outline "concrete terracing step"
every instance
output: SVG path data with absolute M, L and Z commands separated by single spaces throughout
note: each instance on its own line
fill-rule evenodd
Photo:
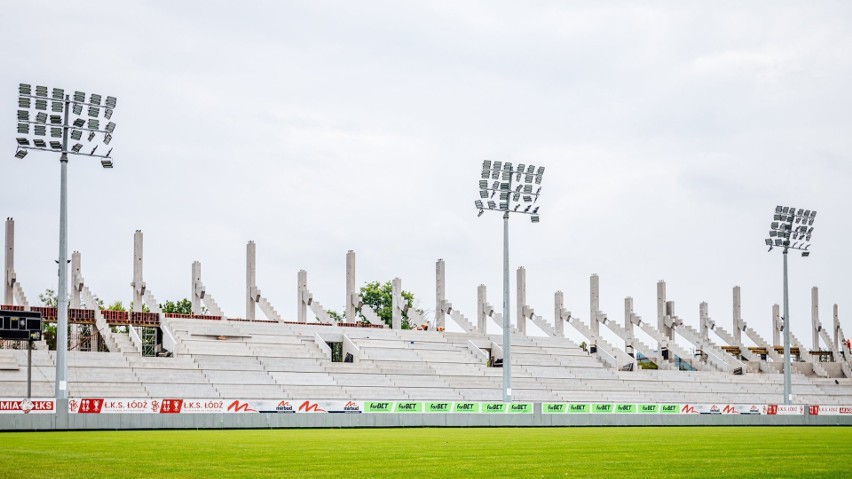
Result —
M 18 370 L 19 366 L 16 358 L 13 352 L 9 350 L 0 350 L 0 370 Z

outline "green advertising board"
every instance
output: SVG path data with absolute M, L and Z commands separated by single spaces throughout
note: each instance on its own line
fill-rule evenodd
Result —
M 388 413 L 392 412 L 393 402 L 366 402 L 365 404 L 364 411 L 368 413 Z
M 482 413 L 494 414 L 495 413 L 505 413 L 505 403 L 499 402 L 501 403 L 494 403 L 488 402 L 490 403 L 482 403 Z
M 576 413 L 587 414 L 591 412 L 591 408 L 590 404 L 582 403 L 571 403 L 568 407 L 568 413 Z
M 661 404 L 658 411 L 662 414 L 678 414 L 680 411 L 680 405 L 676 404 Z
M 431 413 L 445 413 L 452 412 L 452 402 L 426 402 L 425 405 L 425 411 Z
M 480 413 L 482 409 L 481 403 L 473 402 L 455 402 L 453 408 L 453 413 Z
M 635 404 L 617 404 L 615 407 L 615 412 L 623 414 L 628 413 L 635 413 L 636 408 Z
M 543 403 L 542 408 L 542 412 L 545 414 L 562 414 L 567 413 L 568 409 L 568 405 L 565 403 Z
M 397 402 L 395 405 L 394 412 L 401 413 L 418 413 L 423 412 L 423 402 Z
M 596 414 L 608 414 L 614 412 L 614 408 L 613 404 L 592 404 L 592 412 Z
M 512 414 L 532 414 L 534 411 L 532 403 L 511 403 L 509 406 L 508 412 Z
M 654 414 L 659 412 L 659 408 L 657 404 L 640 404 L 638 407 L 638 413 Z

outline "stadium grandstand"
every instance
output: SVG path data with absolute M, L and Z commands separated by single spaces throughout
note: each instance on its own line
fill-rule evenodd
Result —
M 175 398 L 191 409 L 193 402 L 213 402 L 222 413 L 231 405 L 251 411 L 270 403 L 273 413 L 307 398 L 315 404 L 354 404 L 358 412 L 383 404 L 413 404 L 417 408 L 475 404 L 477 409 L 503 400 L 502 336 L 487 333 L 487 323 L 501 320 L 481 291 L 476 318 L 472 323 L 442 297 L 443 261 L 439 259 L 436 270 L 437 309 L 431 325 L 425 328 L 400 329 L 403 300 L 395 298 L 391 324 L 386 324 L 359 299 L 354 280 L 355 252 L 347 254 L 347 302 L 345 321 L 333 322 L 307 288 L 306 273 L 300 271 L 298 285 L 299 308 L 293 321 L 283 318 L 261 294 L 254 281 L 254 243 L 247 244 L 247 318 L 226 318 L 200 279 L 200 263 L 193 264 L 192 314 L 163 313 L 141 276 L 142 232 L 136 231 L 133 286 L 135 311 L 110 311 L 86 308 L 98 302 L 81 277 L 80 253 L 73 254 L 67 384 L 69 412 L 83 412 L 88 407 L 103 408 L 114 397 L 122 412 L 130 412 L 129 402 L 162 408 Z M 555 321 L 544 320 L 523 302 L 525 281 L 523 268 L 518 270 L 519 320 L 511 338 L 512 401 L 556 412 L 563 407 L 659 407 L 673 405 L 685 412 L 694 404 L 712 414 L 720 405 L 729 412 L 774 414 L 783 400 L 782 348 L 779 344 L 780 321 L 776 321 L 770 343 L 736 316 L 740 288 L 734 288 L 734 325 L 730 333 L 707 317 L 705 307 L 698 327 L 686 325 L 674 314 L 674 303 L 665 300 L 665 282 L 658 283 L 658 312 L 656 327 L 633 314 L 631 297 L 625 300 L 625 318 L 618 323 L 600 311 L 585 323 L 562 308 L 562 293 L 555 293 Z M 850 414 L 852 383 L 848 347 L 834 306 L 833 330 L 823 327 L 816 312 L 813 321 L 813 347 L 808 349 L 793 335 L 792 403 L 798 412 Z M 57 356 L 41 339 L 30 352 L 23 341 L 5 340 L 0 351 L 0 398 L 50 398 L 54 397 Z M 43 321 L 56 322 L 57 308 L 31 306 L 14 272 L 14 263 L 7 247 L 5 303 L 0 310 L 39 312 Z M 591 277 L 590 311 L 598 311 L 598 277 Z M 583 345 L 565 336 L 569 327 L 584 338 Z M 647 346 L 635 336 L 636 329 L 657 342 Z M 535 324 L 545 336 L 526 335 L 527 324 Z M 445 321 L 454 321 L 462 332 L 447 332 Z M 603 339 L 604 328 L 622 344 Z M 256 318 L 255 307 L 260 307 L 267 319 Z M 742 334 L 758 346 L 744 346 Z M 817 312 L 818 291 L 814 288 L 812 298 Z M 688 351 L 677 340 L 695 345 Z M 14 224 L 7 220 L 7 240 Z M 424 320 L 411 311 L 416 325 Z M 394 296 L 401 292 L 395 281 Z

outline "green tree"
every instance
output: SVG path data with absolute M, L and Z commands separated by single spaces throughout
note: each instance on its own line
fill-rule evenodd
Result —
M 374 281 L 364 285 L 360 289 L 361 298 L 364 304 L 370 306 L 377 314 L 381 320 L 389 326 L 392 324 L 392 282 L 388 281 L 382 284 L 378 281 Z M 414 308 L 414 295 L 410 292 L 402 290 L 401 295 L 406 304 L 401 305 L 403 309 L 402 320 L 402 329 L 411 329 L 416 326 L 410 322 L 407 311 Z M 362 320 L 367 321 L 359 309 L 358 313 Z
M 334 321 L 337 322 L 341 322 L 345 321 L 345 318 L 343 314 L 337 311 L 333 310 L 327 310 L 326 312 L 329 317 Z
M 58 305 L 57 293 L 53 290 L 48 288 L 42 293 L 38 295 L 38 297 L 44 307 L 56 308 Z
M 186 298 L 175 302 L 168 300 L 164 303 L 160 304 L 160 308 L 163 313 L 186 314 L 192 314 L 192 304 L 190 300 Z
M 49 323 L 46 321 L 42 321 L 42 338 L 48 346 L 49 350 L 56 350 L 57 330 L 55 323 Z M 46 289 L 44 293 L 37 295 L 43 306 L 48 307 L 57 307 L 58 303 L 57 296 L 54 290 L 50 289 Z
M 111 311 L 127 311 L 123 304 L 120 300 L 116 300 L 107 307 L 106 310 Z

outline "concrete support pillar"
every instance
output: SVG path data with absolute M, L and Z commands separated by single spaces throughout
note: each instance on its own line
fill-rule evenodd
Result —
M 710 327 L 708 319 L 709 319 L 708 304 L 707 302 L 701 302 L 699 306 L 699 311 L 700 333 L 702 342 L 706 343 L 709 342 L 709 333 Z
M 143 312 L 143 298 L 146 286 L 143 280 L 143 234 L 141 230 L 137 230 L 134 234 L 133 273 L 133 280 L 131 284 L 133 291 L 133 299 L 132 310 L 136 312 Z
M 672 328 L 666 325 L 666 284 L 663 280 L 657 282 L 657 308 L 658 330 L 665 339 L 672 339 L 673 335 L 673 331 Z M 667 346 L 661 342 L 658 345 L 658 351 L 662 351 Z M 673 359 L 671 355 L 669 359 Z
M 773 342 L 772 346 L 781 346 L 781 334 L 783 330 L 783 325 L 780 312 L 780 307 L 777 303 L 772 306 L 772 314 L 773 336 Z
M 256 280 L 256 244 L 252 241 L 248 241 L 246 249 L 246 314 L 245 318 L 253 321 L 256 317 L 256 305 L 258 298 Z
M 392 319 L 391 328 L 395 330 L 402 329 L 402 306 L 399 302 L 402 290 L 400 278 L 393 278 L 392 283 Z
M 10 217 L 6 219 L 5 226 L 5 267 L 4 290 L 4 304 L 9 305 L 14 305 L 14 297 L 13 286 L 15 281 L 14 260 L 14 219 Z
M 355 251 L 349 250 L 346 255 L 346 282 L 345 280 L 346 289 L 345 314 L 347 322 L 352 323 L 356 322 L 355 301 L 356 290 L 355 271 Z
M 846 339 L 841 337 L 841 328 L 839 318 L 838 305 L 835 303 L 833 306 L 833 331 L 834 349 L 837 351 L 845 351 L 845 346 L 841 343 Z
M 75 309 L 81 309 L 81 289 L 83 282 L 81 272 L 81 255 L 79 251 L 73 251 L 71 258 L 71 285 L 70 308 Z M 91 309 L 97 309 L 97 305 L 86 305 Z
M 600 322 L 599 318 L 600 306 L 600 286 L 598 274 L 592 274 L 590 277 L 590 327 L 596 339 L 600 334 L 599 329 Z
M 517 311 L 516 317 L 518 333 L 525 335 L 526 333 L 526 319 L 524 310 L 526 305 L 526 282 L 525 267 L 519 267 L 517 271 L 516 281 L 517 293 L 517 305 L 516 309 Z
M 436 263 L 436 297 L 435 320 L 435 328 L 445 328 L 445 318 L 444 303 L 446 300 L 445 265 L 445 261 L 442 259 L 438 259 Z
M 201 314 L 202 309 L 201 306 L 201 300 L 204 293 L 203 288 L 201 285 L 201 264 L 198 260 L 192 263 L 191 304 L 193 314 Z
M 624 310 L 625 328 L 627 335 L 625 339 L 625 352 L 636 359 L 635 351 L 633 346 L 634 342 L 634 327 L 632 319 L 634 312 L 633 300 L 632 297 L 626 297 L 624 301 Z
M 733 288 L 733 308 L 732 312 L 733 322 L 733 337 L 736 343 L 736 346 L 741 346 L 742 344 L 741 334 L 744 329 L 744 325 L 741 313 L 741 289 L 738 285 Z
M 564 295 L 562 291 L 557 291 L 554 296 L 554 322 L 555 330 L 557 337 L 564 337 L 564 326 L 565 320 L 562 316 L 562 312 L 564 308 Z
M 819 334 L 821 326 L 819 316 L 819 308 L 818 287 L 812 287 L 811 294 L 811 305 L 812 327 L 812 351 L 821 351 Z
M 297 274 L 297 321 L 303 323 L 307 322 L 307 313 L 308 305 L 306 295 L 307 297 L 307 272 L 304 270 L 300 270 Z
M 486 300 L 486 286 L 481 284 L 477 288 L 477 331 L 482 334 L 487 334 L 487 316 L 485 308 Z

